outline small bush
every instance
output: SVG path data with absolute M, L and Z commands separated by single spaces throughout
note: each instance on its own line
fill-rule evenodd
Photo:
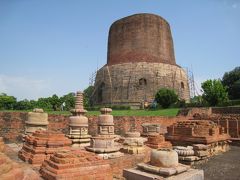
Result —
M 178 98 L 178 97 L 174 90 L 169 89 L 165 88 L 161 88 L 163 89 L 160 89 L 157 93 L 155 97 L 155 99 L 158 103 L 159 104 L 164 108 L 167 108 L 172 104 L 176 102 L 177 102 Z
M 183 99 L 179 100 L 178 99 L 177 106 L 177 107 L 184 108 L 186 107 L 186 101 Z

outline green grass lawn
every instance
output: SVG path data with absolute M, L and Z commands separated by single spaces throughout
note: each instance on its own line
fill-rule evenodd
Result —
M 111 114 L 114 116 L 176 116 L 178 112 L 179 108 L 169 108 L 169 109 L 151 110 L 113 110 Z M 50 114 L 63 115 L 70 115 L 72 114 L 68 111 L 48 111 L 50 112 L 46 112 Z M 98 115 L 101 113 L 98 111 L 89 111 L 88 110 L 87 115 Z M 10 110 L 6 111 L 4 109 L 4 112 L 28 112 L 26 111 L 17 111 L 13 110 L 9 111 Z

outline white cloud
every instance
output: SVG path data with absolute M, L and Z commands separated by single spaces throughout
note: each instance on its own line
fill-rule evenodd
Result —
M 14 96 L 18 98 L 18 100 L 25 99 L 36 99 L 43 96 L 49 91 L 50 84 L 49 81 L 43 80 L 38 80 L 27 77 L 14 76 L 10 76 L 2 74 L 0 74 L 0 93 L 6 93 L 9 95 L 10 95 Z

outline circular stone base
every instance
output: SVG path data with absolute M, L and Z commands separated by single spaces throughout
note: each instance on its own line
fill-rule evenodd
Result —
M 83 149 L 88 146 L 90 146 L 90 143 L 73 143 L 72 146 L 72 148 L 79 148 Z
M 115 147 L 107 149 L 100 148 L 86 147 L 86 150 L 97 153 L 105 153 L 116 152 L 120 150 L 120 148 L 119 147 Z

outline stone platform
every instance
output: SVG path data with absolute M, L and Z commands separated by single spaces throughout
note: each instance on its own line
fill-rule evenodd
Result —
M 175 176 L 168 177 L 164 177 L 156 174 L 152 174 L 144 171 L 142 171 L 136 168 L 132 168 L 134 169 L 127 169 L 129 170 L 124 169 L 123 174 L 124 178 L 126 178 L 126 180 L 204 180 L 204 174 L 203 170 L 191 169 L 190 169 L 187 171 L 182 173 Z

